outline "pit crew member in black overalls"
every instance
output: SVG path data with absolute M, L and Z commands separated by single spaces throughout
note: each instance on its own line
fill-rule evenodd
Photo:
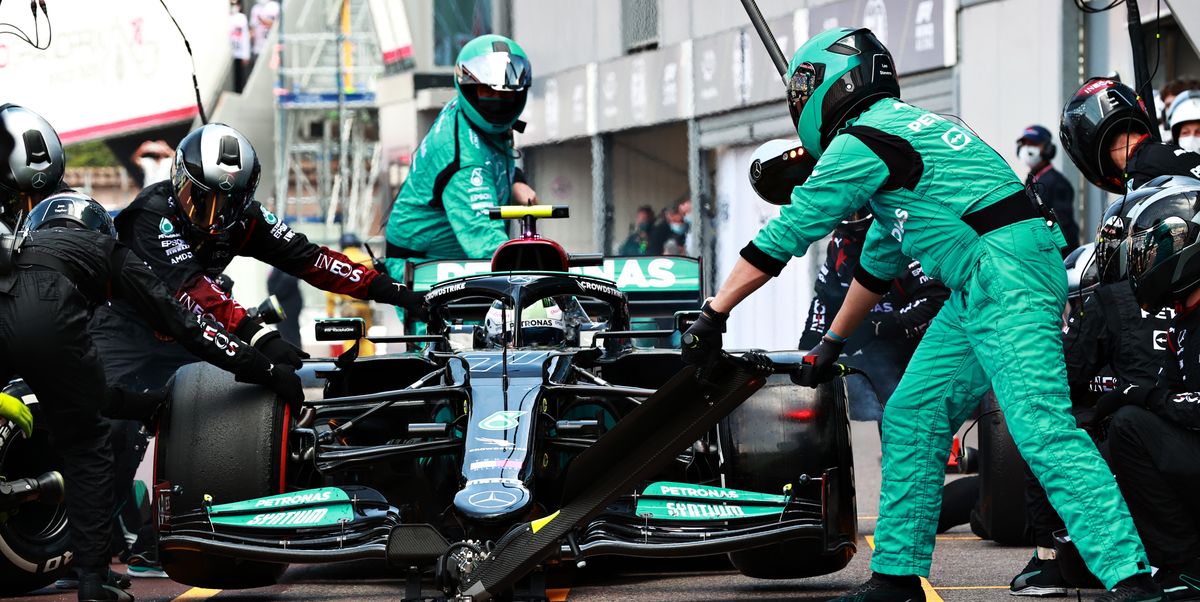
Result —
M 62 458 L 71 539 L 80 576 L 78 600 L 133 600 L 131 595 L 108 583 L 109 541 L 113 503 L 113 460 L 108 439 L 108 424 L 100 412 L 141 414 L 145 410 L 120 406 L 135 399 L 108 392 L 99 356 L 87 329 L 94 309 L 110 299 L 124 299 L 159 331 L 168 333 L 200 357 L 237 374 L 239 381 L 268 385 L 289 403 L 298 403 L 303 397 L 300 380 L 288 365 L 276 364 L 209 318 L 190 314 L 173 299 L 173 295 L 147 266 L 115 238 L 115 229 L 105 209 L 93 200 L 76 192 L 61 192 L 39 203 L 30 214 L 24 239 L 6 273 L 0 279 L 0 381 L 20 374 L 45 408 L 54 446 Z

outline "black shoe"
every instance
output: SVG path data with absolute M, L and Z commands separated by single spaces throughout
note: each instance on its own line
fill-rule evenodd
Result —
M 1143 573 L 1127 578 L 1116 584 L 1114 588 L 1102 594 L 1096 598 L 1096 602 L 1167 602 L 1167 596 L 1155 581 L 1147 574 Z
M 912 575 L 908 576 L 898 577 L 873 573 L 871 578 L 863 584 L 828 602 L 926 602 L 925 594 L 918 577 Z
M 1068 587 L 1060 571 L 1056 560 L 1039 560 L 1035 554 L 1025 567 L 1010 583 L 1010 594 L 1018 596 L 1036 596 L 1041 597 L 1062 596 L 1066 595 Z
M 1162 589 L 1171 602 L 1178 602 L 1188 600 L 1200 600 L 1200 561 L 1194 561 L 1191 566 L 1180 569 L 1160 569 L 1154 576 L 1154 580 Z
M 71 590 L 78 589 L 80 577 L 80 570 L 75 567 L 71 567 L 60 579 L 56 580 L 54 585 L 56 589 L 67 590 Z M 132 583 L 127 575 L 125 574 L 109 570 L 106 584 L 123 589 L 128 589 Z
M 106 575 L 98 573 L 84 573 L 80 575 L 78 589 L 78 602 L 134 602 L 134 596 L 117 585 L 112 578 L 113 574 L 110 570 L 106 580 Z

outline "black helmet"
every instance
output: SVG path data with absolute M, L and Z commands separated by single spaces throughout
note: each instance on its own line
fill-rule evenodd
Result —
M 38 202 L 60 189 L 65 167 L 65 157 L 62 144 L 56 132 L 46 120 L 36 113 L 17 105 L 5 104 L 0 106 L 0 212 L 11 213 L 19 211 L 28 213 Z
M 190 132 L 177 146 L 171 179 L 178 210 L 186 220 L 202 233 L 214 234 L 224 231 L 240 220 L 247 206 L 253 199 L 261 171 L 255 151 L 248 139 L 236 130 L 224 124 L 211 123 Z
M 1130 230 L 1129 216 L 1142 203 L 1155 198 L 1164 193 L 1164 189 L 1175 187 L 1200 187 L 1200 180 L 1181 176 L 1158 176 L 1139 188 L 1124 195 L 1109 205 L 1104 214 L 1097 232 L 1096 249 L 1096 263 L 1101 284 L 1110 284 L 1124 280 L 1128 277 L 1125 265 L 1121 258 Z
M 1137 302 L 1145 309 L 1157 308 L 1185 297 L 1200 283 L 1200 257 L 1197 236 L 1200 232 L 1200 217 L 1196 214 L 1200 206 L 1200 186 L 1176 186 L 1161 190 L 1152 197 L 1141 202 L 1129 213 L 1130 233 L 1123 258 Z
M 1073 250 L 1064 260 L 1064 266 L 1067 272 L 1068 292 L 1068 300 L 1084 296 L 1099 284 L 1099 277 L 1095 255 L 1095 251 L 1097 247 L 1095 243 L 1088 243 Z
M 1149 115 L 1143 102 L 1139 100 L 1132 89 L 1116 80 L 1107 78 L 1093 78 L 1077 91 L 1064 107 L 1060 125 L 1060 138 L 1062 145 L 1074 164 L 1091 183 L 1105 190 L 1119 194 L 1125 191 L 1124 184 L 1126 178 L 1110 159 L 1109 146 L 1114 135 L 1127 132 L 1148 134 L 1156 126 Z
M 37 204 L 30 213 L 24 227 L 25 231 L 30 232 L 41 229 L 57 227 L 80 228 L 91 230 L 114 237 L 118 236 L 113 221 L 106 209 L 89 196 L 72 190 L 55 193 Z

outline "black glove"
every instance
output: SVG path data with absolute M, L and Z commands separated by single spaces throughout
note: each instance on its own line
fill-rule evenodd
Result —
M 290 366 L 295 370 L 301 368 L 303 364 L 302 360 L 310 357 L 310 355 L 282 338 L 278 331 L 270 330 L 260 336 L 253 346 L 268 358 L 272 363 Z
M 137 391 L 121 385 L 114 385 L 107 388 L 105 403 L 101 413 L 107 418 L 140 421 L 147 426 L 149 431 L 153 432 L 153 427 L 166 404 L 169 396 L 169 391 L 167 387 Z
M 262 356 L 263 362 L 256 362 L 254 367 L 237 374 L 236 381 L 245 383 L 262 385 L 271 389 L 281 400 L 290 405 L 295 406 L 304 401 L 303 387 L 300 378 L 290 366 L 279 364 L 272 365 Z
M 791 375 L 791 379 L 795 384 L 814 388 L 820 384 L 834 379 L 839 373 L 837 362 L 845 345 L 845 341 L 839 342 L 824 336 L 819 343 L 804 357 L 800 369 Z
M 725 331 L 729 314 L 714 311 L 707 301 L 702 308 L 700 317 L 693 323 L 683 335 L 681 341 L 681 357 L 685 364 L 701 367 L 708 367 L 719 358 L 722 348 L 722 335 Z
M 380 273 L 370 282 L 368 294 L 371 300 L 400 307 L 411 314 L 417 321 L 428 322 L 429 314 L 425 301 L 424 296 L 412 291 L 386 274 Z
M 1122 388 L 1106 393 L 1098 399 L 1094 408 L 1094 414 L 1089 423 L 1094 425 L 1099 423 L 1122 407 L 1128 405 L 1143 407 L 1148 407 L 1152 404 L 1163 401 L 1169 394 L 1169 390 L 1133 385 L 1127 385 Z

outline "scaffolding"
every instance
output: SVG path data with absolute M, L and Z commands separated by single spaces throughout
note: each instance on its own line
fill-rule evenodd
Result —
M 376 79 L 384 72 L 382 57 L 367 0 L 284 0 L 279 18 L 278 77 L 275 91 L 277 128 L 276 213 L 291 220 L 323 221 L 330 230 L 340 226 L 341 232 L 354 232 L 365 238 L 369 234 L 376 211 L 373 201 L 382 163 L 377 124 Z

